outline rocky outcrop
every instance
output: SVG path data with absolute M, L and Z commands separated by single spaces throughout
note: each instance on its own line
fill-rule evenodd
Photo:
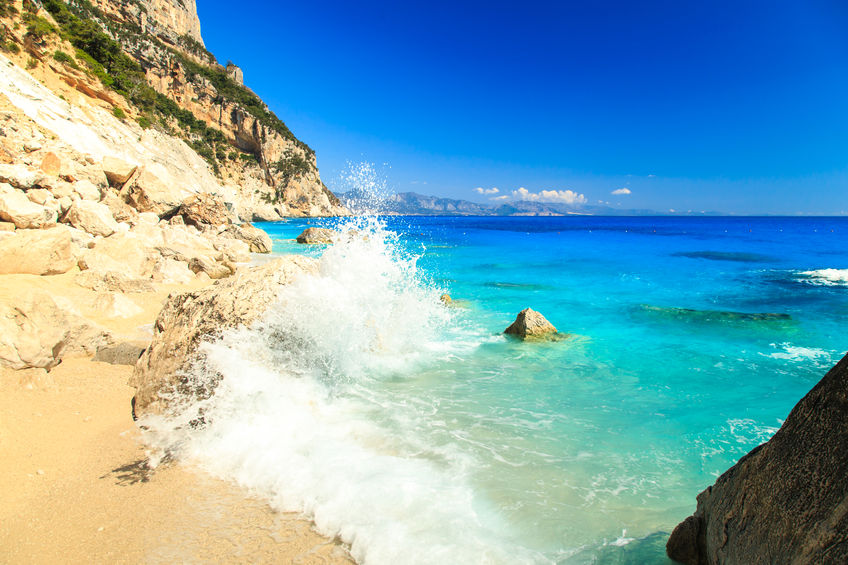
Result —
M 24 229 L 29 228 L 39 229 L 56 223 L 57 213 L 53 210 L 33 202 L 22 192 L 5 183 L 0 183 L 0 219 L 14 223 L 16 227 Z
M 16 230 L 12 236 L 0 240 L 0 274 L 15 274 L 54 275 L 66 273 L 77 264 L 77 247 L 73 244 L 71 232 L 65 226 L 58 226 L 54 228 L 43 230 Z
M 557 329 L 540 313 L 529 308 L 523 310 L 518 314 L 516 320 L 503 333 L 513 335 L 525 340 L 530 339 L 542 339 L 557 335 Z
M 92 235 L 97 236 L 107 237 L 115 233 L 119 228 L 109 208 L 105 205 L 98 202 L 94 202 L 85 200 L 81 200 L 74 203 L 68 211 L 65 217 L 65 221 L 71 225 Z
M 306 229 L 300 234 L 296 238 L 297 243 L 306 244 L 332 244 L 338 233 L 331 229 L 310 227 Z
M 240 225 L 229 225 L 224 233 L 235 239 L 242 241 L 248 244 L 250 252 L 257 253 L 270 253 L 272 250 L 272 241 L 266 232 L 255 227 L 249 223 L 245 223 Z
M 317 264 L 314 260 L 299 256 L 286 256 L 259 267 L 239 270 L 234 275 L 203 290 L 170 296 L 155 322 L 153 341 L 136 366 L 131 382 L 137 389 L 134 405 L 136 416 L 161 412 L 166 408 L 159 393 L 177 388 L 191 365 L 198 360 L 198 347 L 201 342 L 214 339 L 227 329 L 251 324 L 258 319 L 277 298 L 281 287 L 306 274 L 317 271 Z
M 102 167 L 104 173 L 110 185 L 116 188 L 121 188 L 132 176 L 137 171 L 137 166 L 113 156 L 107 156 L 103 158 Z
M 161 217 L 169 217 L 176 213 L 183 201 L 191 196 L 191 192 L 181 187 L 168 184 L 163 181 L 150 170 L 143 170 L 134 180 L 126 192 L 126 201 L 139 212 L 151 212 Z
M 210 225 L 215 226 L 233 223 L 233 218 L 223 199 L 219 196 L 206 193 L 202 193 L 190 197 L 184 200 L 181 204 L 177 214 L 182 217 L 185 224 L 200 227 L 204 225 Z
M 840 564 L 848 562 L 848 456 L 848 356 L 846 356 L 795 406 L 777 433 L 766 443 L 754 449 L 698 496 L 696 512 L 675 528 L 667 544 L 668 557 L 687 565 L 745 564 Z
M 94 354 L 97 348 L 111 342 L 111 337 L 106 330 L 81 317 L 70 309 L 60 306 L 49 293 L 37 291 L 0 302 L 0 365 L 14 369 L 40 368 L 51 369 L 65 356 L 75 354 Z

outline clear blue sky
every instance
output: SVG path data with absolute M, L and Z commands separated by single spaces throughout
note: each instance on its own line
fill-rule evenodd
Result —
M 297 136 L 316 150 L 322 178 L 334 189 L 348 160 L 389 164 L 384 170 L 393 189 L 482 201 L 525 187 L 528 192 L 573 190 L 594 205 L 600 201 L 627 208 L 716 210 L 735 213 L 848 213 L 848 2 L 841 0 L 558 2 L 384 2 L 260 1 L 241 4 L 211 0 L 197 0 L 206 47 L 223 63 L 230 59 L 243 68 L 247 84 L 261 96 Z M 477 194 L 477 188 L 500 189 L 490 195 Z M 631 194 L 611 195 L 611 191 L 624 188 Z

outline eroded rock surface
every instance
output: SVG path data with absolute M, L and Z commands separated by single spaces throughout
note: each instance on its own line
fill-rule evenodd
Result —
M 310 227 L 306 229 L 300 234 L 297 236 L 296 241 L 302 244 L 332 244 L 337 233 L 331 229 Z
M 516 320 L 503 332 L 506 334 L 514 335 L 522 339 L 538 339 L 547 337 L 557 335 L 557 329 L 541 314 L 534 310 L 528 308 L 518 313 Z
M 715 484 L 698 495 L 696 512 L 675 528 L 667 544 L 668 557 L 687 565 L 848 564 L 848 418 L 848 356 L 846 356 L 795 406 L 777 433 L 766 443 L 754 449 L 720 477 Z
M 165 407 L 159 394 L 178 385 L 183 374 L 197 358 L 197 348 L 202 341 L 214 339 L 226 329 L 251 324 L 259 318 L 277 298 L 281 287 L 290 283 L 298 277 L 317 271 L 317 261 L 299 256 L 286 256 L 258 267 L 238 270 L 234 275 L 200 291 L 171 295 L 156 320 L 153 341 L 138 361 L 130 384 L 136 387 L 135 412 L 137 416 L 161 412 Z

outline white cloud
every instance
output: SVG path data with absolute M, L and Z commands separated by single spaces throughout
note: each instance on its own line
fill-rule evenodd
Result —
M 474 189 L 478 194 L 485 195 L 489 195 L 496 194 L 500 192 L 498 188 L 494 187 L 489 189 L 485 189 L 481 187 L 479 187 Z
M 500 195 L 502 196 L 498 196 L 490 198 L 492 200 L 496 201 L 500 201 L 508 199 L 510 197 L 507 195 Z
M 632 194 L 631 190 L 623 187 L 612 191 L 611 194 L 614 195 L 628 195 Z
M 537 193 L 531 192 L 522 186 L 511 193 L 516 199 L 530 201 L 554 203 L 561 203 L 571 205 L 581 205 L 587 202 L 586 197 L 571 190 L 543 190 Z

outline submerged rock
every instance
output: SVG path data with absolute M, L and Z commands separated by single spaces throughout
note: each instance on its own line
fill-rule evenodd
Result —
M 516 320 L 503 332 L 506 334 L 514 335 L 524 340 L 531 339 L 547 338 L 558 334 L 557 329 L 540 313 L 529 308 L 527 308 L 518 313 Z
M 324 228 L 316 228 L 312 227 L 304 230 L 296 239 L 297 242 L 303 244 L 332 244 L 337 233 L 332 230 Z
M 150 346 L 139 359 L 130 384 L 136 387 L 135 411 L 138 416 L 153 413 L 161 413 L 166 407 L 160 392 L 178 389 L 185 372 L 199 359 L 197 349 L 201 342 L 214 339 L 227 329 L 250 324 L 257 320 L 278 297 L 280 289 L 302 275 L 317 272 L 316 260 L 300 256 L 286 256 L 258 267 L 238 270 L 234 275 L 202 290 L 170 296 L 154 324 L 154 337 Z
M 674 307 L 664 307 L 648 305 L 641 305 L 643 311 L 672 318 L 696 322 L 713 323 L 758 322 L 787 322 L 793 320 L 789 314 L 779 313 L 753 313 L 730 311 L 708 310 L 702 310 Z
M 846 356 L 795 406 L 778 432 L 766 443 L 754 449 L 698 496 L 696 512 L 675 528 L 666 546 L 669 557 L 686 565 L 803 563 L 832 564 L 848 563 L 848 415 L 848 356 Z

